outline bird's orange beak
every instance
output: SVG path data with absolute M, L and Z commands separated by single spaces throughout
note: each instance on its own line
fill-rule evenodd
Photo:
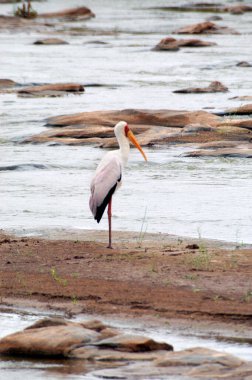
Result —
M 127 134 L 127 136 L 129 139 L 141 153 L 145 160 L 146 162 L 147 160 L 147 158 L 139 143 L 131 130 L 129 130 Z

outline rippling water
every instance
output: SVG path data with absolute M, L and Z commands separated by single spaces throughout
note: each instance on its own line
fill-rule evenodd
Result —
M 79 22 L 77 26 L 85 26 L 100 31 L 100 35 L 88 35 L 64 36 L 71 45 L 47 46 L 31 45 L 35 40 L 48 35 L 31 32 L 16 34 L 5 32 L 0 34 L 0 58 L 1 78 L 7 77 L 21 83 L 71 81 L 106 84 L 106 87 L 87 87 L 84 95 L 58 98 L 24 99 L 13 94 L 1 95 L 0 162 L 1 228 L 26 232 L 32 230 L 38 231 L 45 227 L 70 227 L 88 229 L 98 228 L 107 229 L 107 223 L 105 219 L 98 225 L 93 221 L 88 206 L 90 178 L 104 151 L 93 147 L 77 147 L 34 145 L 22 145 L 18 143 L 23 137 L 44 131 L 44 119 L 51 116 L 76 112 L 107 109 L 140 108 L 196 109 L 212 107 L 218 110 L 242 104 L 228 98 L 238 95 L 249 95 L 252 83 L 251 68 L 236 68 L 236 62 L 251 59 L 252 45 L 248 42 L 251 38 L 251 13 L 240 16 L 225 14 L 220 24 L 230 26 L 241 32 L 240 36 L 205 35 L 201 39 L 218 42 L 218 46 L 199 49 L 186 48 L 178 52 L 155 52 L 150 49 L 174 29 L 187 24 L 202 21 L 211 14 L 191 13 L 170 13 L 149 9 L 154 5 L 167 5 L 166 1 L 114 1 L 91 0 L 84 3 L 96 13 L 96 18 L 86 22 Z M 114 229 L 140 231 L 143 225 L 148 232 L 163 232 L 188 236 L 199 236 L 251 244 L 252 208 L 251 194 L 252 182 L 252 159 L 188 158 L 182 157 L 187 148 L 169 146 L 158 149 L 145 149 L 150 161 L 146 165 L 137 152 L 132 151 L 128 168 L 124 177 L 124 183 L 114 200 Z M 193 85 L 206 85 L 212 80 L 220 80 L 230 88 L 230 92 L 222 94 L 187 95 L 173 94 L 172 90 Z M 35 8 L 41 11 L 57 10 L 62 8 L 62 1 L 35 2 Z M 12 5 L 0 5 L 0 14 L 12 11 Z M 104 41 L 107 45 L 85 44 L 95 40 Z M 72 6 L 71 0 L 64 0 L 64 8 Z M 74 5 L 83 5 L 83 1 L 76 0 Z

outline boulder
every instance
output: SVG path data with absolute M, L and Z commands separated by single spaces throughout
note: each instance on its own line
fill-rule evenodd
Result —
M 237 34 L 235 35 L 240 34 L 240 33 L 233 29 L 226 27 L 222 26 L 218 26 L 218 25 L 214 23 L 209 21 L 205 21 L 205 22 L 189 25 L 181 28 L 173 32 L 175 34 Z
M 226 157 L 247 158 L 252 158 L 252 144 L 247 144 L 247 147 L 239 148 L 221 148 L 213 150 L 207 149 L 202 150 L 198 150 L 191 152 L 186 153 L 185 156 L 188 157 Z
M 179 40 L 171 37 L 167 37 L 163 39 L 152 49 L 158 51 L 162 50 L 169 51 L 177 51 L 182 47 L 205 47 L 217 45 L 216 43 L 204 41 L 197 39 L 181 39 Z
M 95 15 L 89 8 L 85 7 L 76 7 L 78 8 L 73 8 L 64 10 L 62 11 L 54 12 L 39 14 L 38 17 L 47 18 L 58 18 L 67 20 L 71 21 L 80 20 L 84 20 L 89 19 L 93 17 L 95 17 Z
M 235 368 L 241 366 L 244 362 L 243 360 L 229 354 L 206 348 L 196 347 L 180 351 L 168 353 L 163 357 L 155 362 L 156 367 L 182 366 L 196 366 L 206 364 L 219 364 L 225 367 L 230 368 Z
M 204 111 L 167 110 L 124 109 L 126 110 L 112 111 L 101 111 L 85 112 L 69 115 L 65 115 L 53 117 L 46 120 L 47 122 L 46 126 L 61 127 L 74 125 L 93 126 L 99 126 L 114 127 L 115 124 L 121 120 L 126 120 L 131 125 L 139 125 L 149 127 L 153 126 L 174 127 L 182 128 L 186 125 L 193 123 L 207 123 L 210 125 L 214 125 L 220 121 L 219 117 Z
M 205 20 L 208 21 L 220 21 L 224 19 L 222 17 L 217 15 L 214 15 L 209 17 Z
M 239 107 L 234 108 L 226 110 L 223 114 L 226 115 L 248 115 L 252 114 L 252 103 L 248 103 L 250 104 L 243 105 Z
M 1 90 L 3 87 L 3 89 L 17 86 L 18 84 L 12 80 L 8 79 L 0 79 L 0 86 Z
M 117 147 L 117 142 L 114 136 L 113 126 L 120 120 L 125 120 L 129 123 L 130 127 L 138 136 L 138 140 L 143 146 L 156 144 L 160 144 L 167 138 L 179 136 L 184 126 L 191 124 L 197 124 L 214 126 L 222 120 L 220 118 L 204 111 L 195 111 L 191 112 L 187 111 L 153 110 L 134 110 L 85 112 L 78 114 L 55 117 L 47 120 L 47 126 L 56 127 L 52 130 L 48 130 L 37 135 L 28 138 L 23 141 L 26 143 L 44 143 L 78 145 L 87 144 L 95 144 L 106 148 L 113 147 Z
M 175 93 L 210 93 L 223 92 L 227 92 L 228 90 L 228 88 L 218 81 L 214 81 L 210 83 L 209 86 L 202 88 L 197 88 L 199 87 L 193 88 L 194 87 L 190 88 L 183 89 L 172 91 Z
M 248 63 L 250 62 L 245 61 L 241 61 L 237 63 L 236 66 L 239 67 L 252 67 L 252 64 Z
M 37 322 L 24 330 L 7 336 L 0 340 L 0 355 L 5 355 L 37 357 L 54 357 L 77 358 L 88 359 L 99 358 L 107 356 L 107 360 L 129 360 L 129 358 L 136 360 L 156 359 L 158 355 L 149 356 L 141 356 L 137 357 L 136 353 L 141 353 L 173 350 L 173 347 L 167 343 L 157 342 L 147 337 L 131 335 L 122 335 L 118 330 L 112 329 L 114 334 L 104 339 L 104 331 L 109 328 L 101 322 L 96 320 L 77 323 L 55 318 L 51 319 L 46 318 Z M 126 358 L 121 352 L 134 353 L 136 354 Z
M 252 95 L 247 95 L 243 96 L 238 96 L 230 98 L 230 100 L 234 100 L 245 101 L 252 101 Z
M 69 43 L 61 39 L 57 38 L 46 38 L 48 39 L 39 40 L 35 41 L 34 44 L 35 45 L 60 45 L 67 44 Z
M 225 10 L 232 14 L 238 15 L 242 14 L 246 12 L 250 12 L 252 11 L 252 7 L 251 5 L 239 4 L 238 5 L 228 6 L 223 9 Z
M 36 327 L 24 330 L 24 331 L 12 334 L 0 340 L 0 354 L 5 355 L 28 356 L 41 357 L 39 356 L 54 357 L 66 357 L 71 349 L 77 345 L 82 345 L 94 343 L 99 337 L 98 333 L 90 329 L 86 329 L 79 324 L 68 324 L 64 325 L 58 325 L 42 327 Z
M 37 85 L 29 87 L 25 87 L 21 89 L 18 91 L 18 95 L 24 97 L 39 97 L 46 96 L 50 97 L 61 96 L 71 93 L 76 94 L 81 94 L 85 91 L 83 85 L 75 83 L 57 83 L 55 84 Z
M 251 12 L 252 10 L 252 6 L 250 5 L 243 4 L 239 4 L 231 6 L 227 6 L 223 4 L 218 3 L 214 3 L 212 4 L 209 2 L 199 2 L 197 3 L 193 3 L 185 4 L 177 6 L 166 6 L 152 7 L 152 9 L 160 10 L 165 11 L 191 12 L 204 12 L 223 13 L 228 12 L 234 14 L 241 14 L 247 12 Z

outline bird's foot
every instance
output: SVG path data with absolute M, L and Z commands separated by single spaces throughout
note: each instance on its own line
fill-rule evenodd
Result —
M 106 247 L 109 249 L 113 249 L 113 248 L 111 244 L 110 244 Z

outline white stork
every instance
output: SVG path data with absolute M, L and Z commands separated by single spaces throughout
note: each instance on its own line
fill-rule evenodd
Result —
M 116 190 L 121 186 L 123 169 L 127 163 L 130 149 L 130 145 L 129 140 L 138 148 L 146 161 L 147 161 L 146 156 L 136 138 L 125 121 L 121 121 L 115 125 L 114 132 L 119 145 L 119 149 L 107 153 L 102 159 L 96 170 L 96 171 L 91 183 L 91 194 L 89 202 L 89 205 L 95 220 L 99 223 L 108 204 L 109 241 L 108 248 L 112 248 L 111 223 L 112 209 L 112 197 Z

